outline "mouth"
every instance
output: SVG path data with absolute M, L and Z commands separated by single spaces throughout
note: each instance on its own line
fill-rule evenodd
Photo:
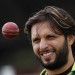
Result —
M 41 50 L 40 55 L 45 57 L 48 56 L 52 55 L 54 52 L 54 50 L 45 50 L 47 51 L 42 51 Z
M 43 53 L 42 56 L 49 56 L 54 53 L 52 52 L 48 52 L 50 53 Z

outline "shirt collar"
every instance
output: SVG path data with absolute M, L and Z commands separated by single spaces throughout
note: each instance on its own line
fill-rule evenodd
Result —
M 74 63 L 71 71 L 75 71 L 75 63 Z
M 45 68 L 41 73 L 40 75 L 47 75 L 46 70 Z M 75 64 L 74 62 L 71 72 L 75 72 Z M 67 75 L 72 75 L 70 73 Z

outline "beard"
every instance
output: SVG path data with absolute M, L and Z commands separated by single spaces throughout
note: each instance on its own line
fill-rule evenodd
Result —
M 39 58 L 36 54 L 37 59 L 41 62 L 42 66 L 47 69 L 52 70 L 58 69 L 64 66 L 68 61 L 68 53 L 69 53 L 68 49 L 67 42 L 64 42 L 64 43 L 61 49 L 60 50 L 59 49 L 57 53 L 56 49 L 54 49 L 55 51 L 56 57 L 54 61 L 53 62 L 49 62 L 45 64 L 44 63 L 41 59 L 41 55 Z

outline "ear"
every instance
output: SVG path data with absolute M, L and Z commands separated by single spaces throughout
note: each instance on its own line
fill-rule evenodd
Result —
M 75 36 L 73 35 L 68 35 L 67 39 L 68 45 L 72 45 L 73 44 L 75 40 Z

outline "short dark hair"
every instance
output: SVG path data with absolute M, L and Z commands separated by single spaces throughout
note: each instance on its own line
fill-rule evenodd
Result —
M 28 35 L 29 33 L 30 38 L 31 36 L 31 28 L 34 24 L 43 22 L 48 21 L 49 22 L 53 22 L 54 24 L 55 25 L 50 27 L 54 28 L 55 27 L 56 28 L 62 33 L 65 35 L 75 35 L 75 20 L 74 20 L 72 16 L 71 18 L 71 15 L 66 11 L 58 7 L 54 6 L 48 6 L 46 7 L 42 10 L 38 11 L 38 12 L 28 19 L 28 20 L 25 24 L 24 33 L 25 31 Z M 74 51 L 75 47 L 75 41 L 72 47 L 74 52 L 72 52 L 75 54 L 75 51 Z M 54 30 L 54 29 L 53 28 L 53 30 Z

